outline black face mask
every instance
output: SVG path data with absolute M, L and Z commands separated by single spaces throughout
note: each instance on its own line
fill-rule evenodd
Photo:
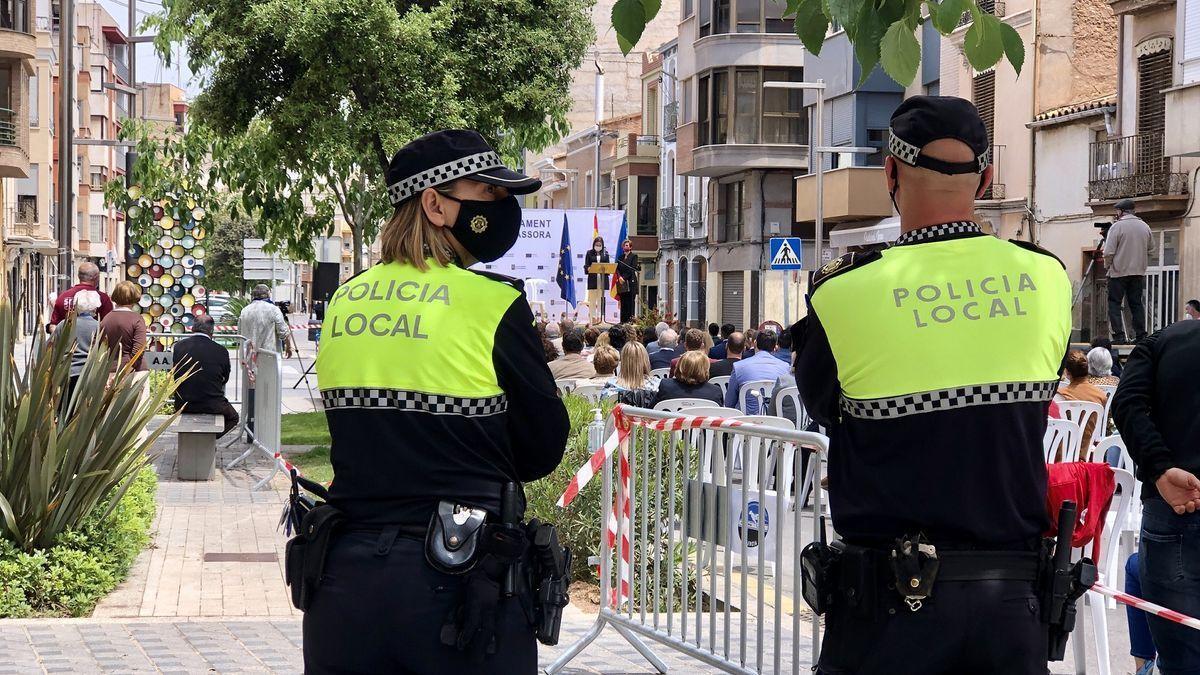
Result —
M 480 262 L 489 263 L 500 258 L 515 245 L 521 225 L 521 205 L 515 196 L 493 201 L 461 200 L 442 193 L 442 196 L 460 204 L 460 209 L 452 229 L 452 234 L 468 253 Z

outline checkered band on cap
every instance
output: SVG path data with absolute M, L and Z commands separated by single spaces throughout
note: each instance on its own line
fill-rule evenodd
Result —
M 920 148 L 909 143 L 903 139 L 896 135 L 894 131 L 889 130 L 889 153 L 910 166 L 915 166 L 916 159 L 920 152 Z
M 922 150 L 896 135 L 893 131 L 889 130 L 889 153 L 910 166 L 917 166 L 916 161 Z M 976 158 L 978 173 L 982 173 L 991 162 L 992 149 L 990 147 Z
M 990 165 L 991 161 L 992 148 L 990 147 L 977 158 L 978 166 L 978 173 L 982 173 Z
M 1043 402 L 1051 400 L 1057 390 L 1059 380 L 1045 382 L 1020 382 L 979 385 L 916 393 L 898 397 L 875 399 L 858 399 L 842 398 L 842 410 L 852 417 L 863 419 L 890 419 L 925 413 L 982 405 L 1028 402 Z
M 454 180 L 490 169 L 499 168 L 504 165 L 496 152 L 488 151 L 460 158 L 426 170 L 388 186 L 389 200 L 395 206 L 426 189 L 447 183 Z
M 905 233 L 896 239 L 895 245 L 903 245 L 923 242 L 961 234 L 984 234 L 982 230 L 976 223 L 969 221 L 961 221 L 935 225 L 922 228 Z
M 361 388 L 336 388 L 322 391 L 322 399 L 325 410 L 350 409 L 389 409 L 401 411 L 423 412 L 438 415 L 456 415 L 474 417 L 495 415 L 507 411 L 507 400 L 505 394 L 484 398 L 468 398 L 393 389 Z

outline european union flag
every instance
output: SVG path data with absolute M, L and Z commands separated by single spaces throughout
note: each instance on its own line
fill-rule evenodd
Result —
M 560 256 L 556 280 L 560 288 L 560 297 L 574 309 L 576 303 L 575 283 L 573 271 L 572 255 L 567 220 L 564 214 L 560 246 Z

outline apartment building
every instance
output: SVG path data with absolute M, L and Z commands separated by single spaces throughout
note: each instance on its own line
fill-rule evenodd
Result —
M 124 119 L 130 116 L 129 96 L 132 91 L 128 66 L 129 44 L 116 20 L 99 3 L 82 3 L 77 6 L 78 57 L 77 93 L 80 121 L 76 136 L 85 139 L 116 139 Z M 124 177 L 127 149 L 113 146 L 81 145 L 77 148 L 80 157 L 79 190 L 76 204 L 77 254 L 96 263 L 100 267 L 103 287 L 110 287 L 124 278 L 125 238 L 123 215 L 119 211 L 104 204 L 103 189 L 108 180 Z
M 186 132 L 189 124 L 190 103 L 186 100 L 186 92 L 176 85 L 169 83 L 143 83 L 138 84 L 139 96 L 137 103 L 137 117 L 160 128 L 164 131 L 171 131 L 181 133 Z
M 793 233 L 793 179 L 808 170 L 808 128 L 799 91 L 763 89 L 764 81 L 803 81 L 807 56 L 789 21 L 782 18 L 785 4 L 767 0 L 683 0 L 675 58 L 679 107 L 675 143 L 674 175 L 685 177 L 676 205 L 684 208 L 691 229 L 693 209 L 700 209 L 705 242 L 704 257 L 680 255 L 670 275 L 677 299 L 684 288 L 688 313 L 695 299 L 696 317 L 688 316 L 689 323 L 731 323 L 740 327 L 758 324 L 766 319 L 783 320 L 783 283 L 767 283 L 766 275 L 769 237 Z
M 35 64 L 38 54 L 34 3 L 30 0 L 0 0 L 0 183 L 4 206 L 0 211 L 0 259 L 4 262 L 5 274 L 0 275 L 0 297 L 19 306 L 22 324 L 32 325 L 45 290 L 32 280 L 44 280 L 44 254 L 48 252 L 47 230 L 31 210 L 26 200 L 19 199 L 20 187 L 32 177 L 36 181 L 37 165 L 31 163 L 31 124 L 40 123 L 36 101 Z
M 1116 0 L 1110 3 L 1117 20 L 1117 80 L 1114 137 L 1093 142 L 1088 153 L 1089 203 L 1097 220 L 1111 220 L 1111 204 L 1118 198 L 1132 198 L 1137 205 L 1139 215 L 1149 223 L 1155 235 L 1155 251 L 1151 257 L 1146 280 L 1147 330 L 1153 330 L 1181 318 L 1183 303 L 1200 295 L 1200 235 L 1196 232 L 1200 211 L 1194 202 L 1197 175 L 1200 171 L 1200 0 Z

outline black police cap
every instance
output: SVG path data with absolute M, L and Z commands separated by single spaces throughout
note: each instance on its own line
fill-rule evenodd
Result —
M 891 155 L 908 165 L 925 168 L 945 174 L 982 173 L 990 163 L 990 145 L 987 130 L 976 108 L 971 102 L 957 97 L 915 96 L 904 100 L 896 109 L 891 116 L 889 150 Z M 976 157 L 974 162 L 947 162 L 923 155 L 920 150 L 933 141 L 947 138 L 961 141 L 971 148 Z
M 392 158 L 386 173 L 390 202 L 396 206 L 426 189 L 446 184 L 462 177 L 507 188 L 511 194 L 528 194 L 541 188 L 540 180 L 506 168 L 497 153 L 478 132 L 471 130 L 440 130 L 414 140 L 396 152 Z

